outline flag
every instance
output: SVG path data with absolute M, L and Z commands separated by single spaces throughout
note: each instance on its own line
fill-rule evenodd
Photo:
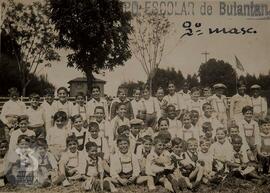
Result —
M 245 71 L 243 66 L 239 59 L 238 60 L 237 56 L 235 56 L 236 62 L 236 66 L 240 71 L 244 72 Z

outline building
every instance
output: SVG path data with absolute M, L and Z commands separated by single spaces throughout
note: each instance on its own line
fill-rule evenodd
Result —
M 79 77 L 74 79 L 73 79 L 68 82 L 70 90 L 70 95 L 71 97 L 75 97 L 78 92 L 83 92 L 86 96 L 87 94 L 87 78 L 85 77 Z M 93 82 L 93 86 L 99 86 L 101 91 L 101 94 L 103 97 L 104 93 L 104 86 L 106 82 L 106 81 L 99 79 L 95 78 L 95 80 Z

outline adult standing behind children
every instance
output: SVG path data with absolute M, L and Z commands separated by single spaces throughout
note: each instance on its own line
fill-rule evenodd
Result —
M 255 120 L 263 119 L 267 116 L 267 112 L 268 108 L 267 101 L 264 97 L 260 96 L 261 90 L 261 86 L 256 84 L 250 87 L 251 93 L 252 95 L 251 100 L 254 113 L 254 116 Z
M 242 83 L 238 85 L 238 93 L 233 96 L 232 97 L 230 103 L 230 118 L 236 120 L 238 120 L 242 118 L 243 117 L 242 112 L 243 107 L 247 106 L 251 106 L 252 103 L 250 97 L 245 93 L 246 91 L 246 85 L 243 83 Z
M 26 105 L 21 101 L 19 99 L 19 93 L 17 89 L 18 88 L 13 87 L 8 90 L 10 99 L 6 102 L 4 104 L 1 112 L 1 116 L 0 117 L 4 124 L 6 124 L 9 122 L 9 118 L 11 117 L 23 115 L 26 109 Z

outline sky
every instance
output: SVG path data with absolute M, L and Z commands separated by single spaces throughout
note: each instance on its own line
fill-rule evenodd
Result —
M 205 1 L 207 5 L 211 5 L 213 11 L 210 16 L 200 15 L 200 8 L 204 1 L 194 1 L 194 16 L 174 15 L 167 16 L 172 24 L 171 32 L 166 41 L 166 46 L 164 51 L 164 55 L 159 68 L 164 68 L 173 67 L 177 70 L 181 70 L 184 75 L 197 73 L 201 63 L 205 61 L 205 56 L 200 53 L 207 51 L 209 54 L 208 58 L 215 58 L 226 61 L 235 66 L 235 54 L 239 59 L 248 73 L 257 75 L 261 73 L 268 74 L 270 67 L 270 20 L 254 20 L 244 16 L 219 16 L 219 1 Z M 133 57 L 127 61 L 123 67 L 118 67 L 113 71 L 105 71 L 105 76 L 99 75 L 95 76 L 106 81 L 105 89 L 105 93 L 115 96 L 117 87 L 122 83 L 126 81 L 136 81 L 140 80 L 145 81 L 147 78 L 140 63 Z M 62 50 L 58 50 L 61 57 L 61 61 L 52 63 L 52 67 L 42 70 L 41 74 L 47 74 L 49 81 L 53 83 L 56 87 L 64 86 L 68 86 L 67 82 L 74 78 L 83 76 L 83 74 L 75 69 L 66 67 L 68 51 Z M 254 34 L 239 35 L 233 34 L 208 34 L 208 28 L 214 28 L 216 27 L 230 29 L 235 27 L 239 29 L 243 27 L 247 28 L 251 27 L 258 33 Z M 185 31 L 181 24 L 186 21 L 191 21 L 193 25 L 196 21 L 202 24 L 200 30 L 204 33 L 201 35 L 186 36 L 180 39 L 180 37 Z M 179 6 L 174 10 L 183 8 L 183 1 L 177 0 L 172 0 L 173 4 Z M 258 1 L 267 4 L 270 11 L 270 1 Z M 145 1 L 140 1 L 140 6 L 145 6 Z M 237 1 L 238 4 L 244 1 Z M 160 4 L 161 0 L 157 0 Z M 28 0 L 24 2 L 30 2 Z

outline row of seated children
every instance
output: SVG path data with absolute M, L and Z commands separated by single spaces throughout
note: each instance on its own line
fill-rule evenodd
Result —
M 242 176 L 246 176 L 259 183 L 263 183 L 264 179 L 259 173 L 268 173 L 269 168 L 270 124 L 268 119 L 260 120 L 260 131 L 256 122 L 252 120 L 253 108 L 248 106 L 243 109 L 244 118 L 242 122 L 232 124 L 227 130 L 223 127 L 216 128 L 214 133 L 210 122 L 204 122 L 201 129 L 205 136 L 193 135 L 199 131 L 189 132 L 184 132 L 192 123 L 190 113 L 185 113 L 182 118 L 183 127 L 174 137 L 169 130 L 170 121 L 166 118 L 160 118 L 157 131 L 153 131 L 154 135 L 147 135 L 141 124 L 136 120 L 131 121 L 130 125 L 122 125 L 117 128 L 109 147 L 110 135 L 101 134 L 98 122 L 90 122 L 89 127 L 89 132 L 81 130 L 82 120 L 80 115 L 72 117 L 73 127 L 70 131 L 66 128 L 67 116 L 64 112 L 57 112 L 54 117 L 55 123 L 55 128 L 48 132 L 47 139 L 34 139 L 35 133 L 27 128 L 28 122 L 27 116 L 19 116 L 18 121 L 19 129 L 12 131 L 9 152 L 5 153 L 7 141 L 1 141 L 1 154 L 4 171 L 0 175 L 6 176 L 9 182 L 16 184 L 33 183 L 44 185 L 51 183 L 69 185 L 71 180 L 84 179 L 83 187 L 88 190 L 95 188 L 107 188 L 112 191 L 117 191 L 115 185 L 126 185 L 132 183 L 147 183 L 150 190 L 155 189 L 155 185 L 161 183 L 168 189 L 175 192 L 185 188 L 196 189 L 201 182 L 206 183 L 223 180 L 228 172 L 238 173 Z M 46 160 L 50 162 L 49 171 L 47 167 L 48 163 L 44 164 L 42 160 L 36 163 L 34 154 L 39 154 L 37 161 L 46 155 Z M 76 133 L 82 131 L 88 137 L 80 138 Z M 89 161 L 81 161 L 91 159 L 92 161 L 89 166 Z M 41 169 L 45 165 L 47 170 Z M 251 128 L 247 127 L 252 124 Z M 100 178 L 96 179 L 99 174 Z

